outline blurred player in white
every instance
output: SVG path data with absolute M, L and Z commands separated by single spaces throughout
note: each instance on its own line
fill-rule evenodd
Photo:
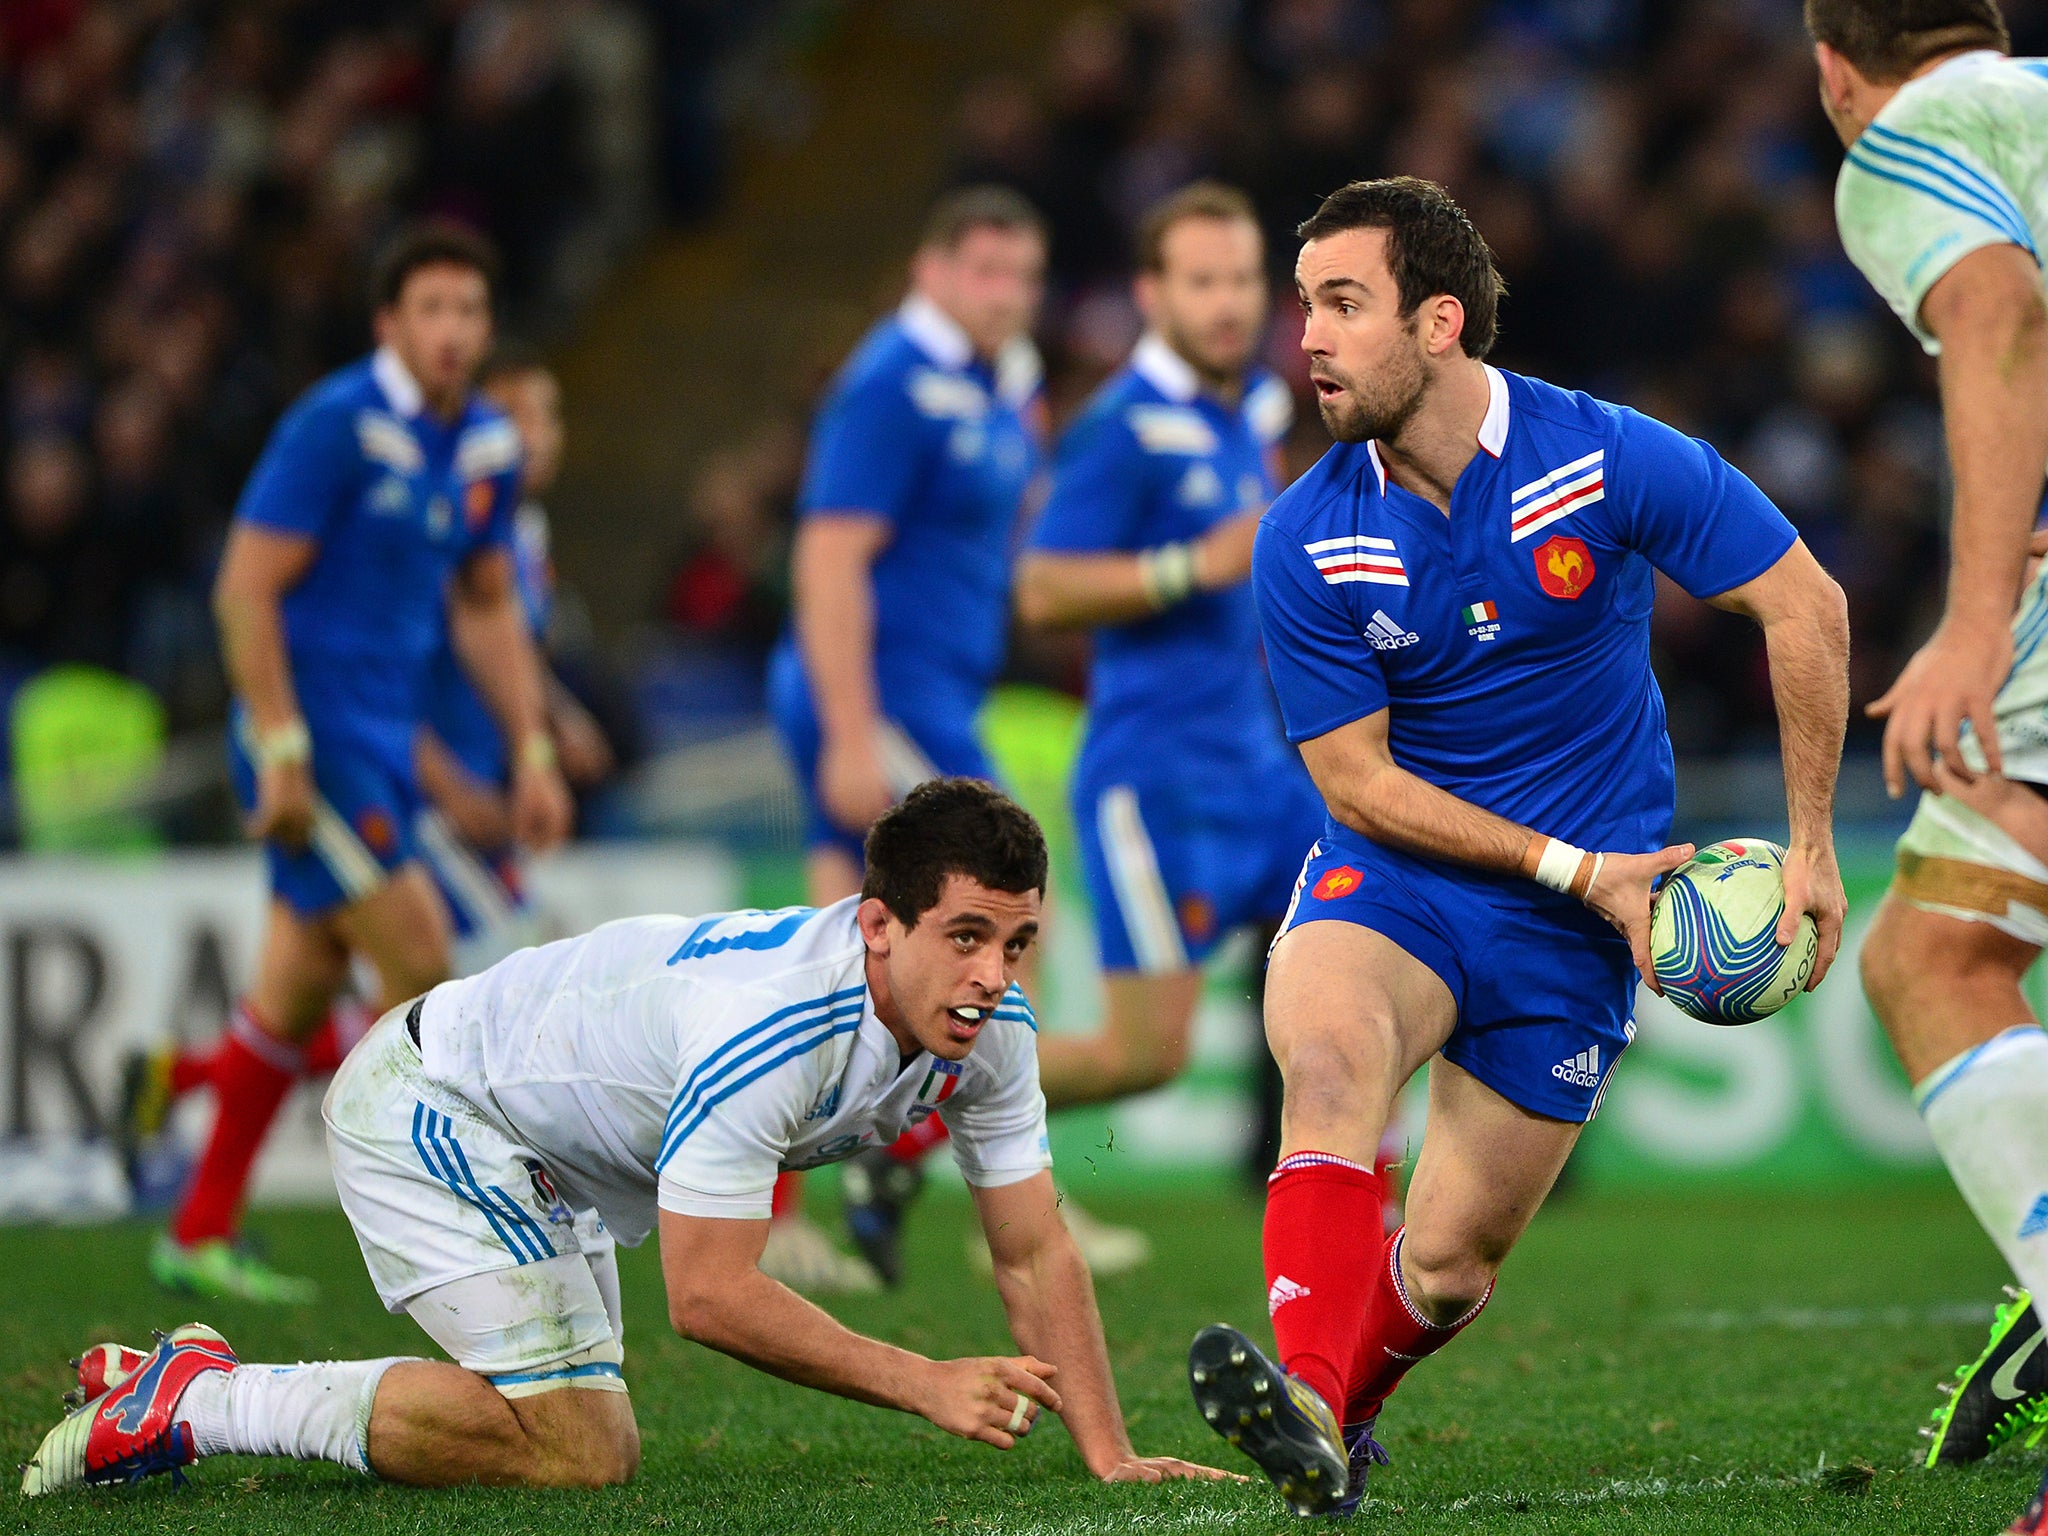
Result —
M 1124 1430 L 1088 1273 L 1057 1211 L 1036 1068 L 1035 1025 L 1014 976 L 1037 931 L 1046 873 L 1044 836 L 1029 815 L 985 783 L 959 778 L 928 782 L 878 822 L 867 841 L 866 891 L 827 908 L 632 919 L 517 955 L 386 1015 L 340 1071 L 324 1105 L 338 1188 L 382 1300 L 416 1320 L 455 1362 L 413 1359 L 244 1367 L 215 1331 L 192 1324 L 143 1353 L 98 1345 L 87 1358 L 113 1364 L 113 1386 L 54 1428 L 25 1470 L 24 1493 L 141 1477 L 224 1452 L 329 1460 L 409 1484 L 599 1485 L 632 1477 L 640 1440 L 624 1382 L 615 1254 L 584 1252 L 571 1206 L 594 1205 L 622 1242 L 636 1244 L 658 1225 L 671 1321 L 680 1333 L 797 1383 L 922 1415 L 946 1431 L 1008 1450 L 1045 1408 L 1061 1414 L 1090 1473 L 1109 1482 L 1226 1475 L 1172 1458 L 1137 1456 Z M 936 1361 L 856 1334 L 758 1270 L 777 1171 L 838 1161 L 943 1105 L 954 1119 L 953 1149 L 978 1204 L 1019 1356 Z
M 2031 1294 L 2048 1294 L 2048 1042 L 2019 985 L 2048 937 L 2048 578 L 2025 575 L 2048 459 L 2048 320 L 2039 261 L 2048 226 L 2048 61 L 2006 58 L 2007 33 L 1993 0 L 1806 0 L 1826 112 L 1848 150 L 1837 188 L 1837 214 L 1846 251 L 1931 355 L 1936 355 L 1955 491 L 1948 595 L 1941 625 L 1871 712 L 1886 719 L 1883 769 L 1894 797 L 1913 779 L 1925 791 L 1897 853 L 1897 875 L 1861 951 L 1864 985 L 1910 1077 L 1921 1114 L 1966 1200 Z M 1936 1414 L 1928 1462 L 1973 1460 L 2048 1417 L 2048 1358 L 2038 1317 L 2021 1297 L 2000 1312 L 1989 1344 Z M 2048 1531 L 2041 1498 L 2015 1530 Z

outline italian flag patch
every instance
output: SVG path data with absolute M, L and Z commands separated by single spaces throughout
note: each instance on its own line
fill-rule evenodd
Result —
M 1497 606 L 1490 602 L 1482 602 L 1466 606 L 1462 611 L 1462 622 L 1468 625 L 1472 624 L 1497 621 L 1498 615 Z
M 961 1063 L 934 1058 L 917 1094 L 917 1103 L 935 1107 L 945 1102 L 957 1087 L 963 1068 Z

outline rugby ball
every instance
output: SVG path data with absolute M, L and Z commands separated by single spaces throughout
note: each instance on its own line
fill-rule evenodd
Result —
M 1792 944 L 1781 948 L 1774 935 L 1785 906 L 1782 847 L 1763 839 L 1742 837 L 1704 847 L 1665 880 L 1653 903 L 1650 940 L 1652 963 L 1665 997 L 1690 1016 L 1717 1025 L 1743 1025 L 1775 1013 L 1804 987 L 1817 959 L 1817 930 L 1810 915 L 1803 916 Z

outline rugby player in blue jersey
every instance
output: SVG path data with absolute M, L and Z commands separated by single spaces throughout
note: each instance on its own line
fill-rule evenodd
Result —
M 1205 956 L 1236 926 L 1278 922 L 1323 814 L 1320 799 L 1283 735 L 1260 654 L 1250 574 L 1253 533 L 1275 490 L 1279 446 L 1294 416 L 1287 386 L 1254 362 L 1268 316 L 1263 244 L 1254 208 L 1241 191 L 1200 182 L 1167 197 L 1141 221 L 1135 296 L 1148 328 L 1126 365 L 1104 384 L 1059 445 L 1049 497 L 1019 569 L 1017 610 L 1027 623 L 1093 629 L 1088 722 L 1072 785 L 1073 808 L 1105 979 L 1104 1027 L 1094 1035 L 1049 1035 L 1040 1042 L 1040 1081 L 1052 1107 L 1106 1100 L 1165 1085 L 1185 1066 Z
M 537 937 L 520 870 L 510 798 L 511 759 L 499 726 L 456 654 L 451 637 L 445 637 L 431 665 L 423 727 L 416 744 L 416 767 L 425 802 L 416 824 L 417 840 L 451 917 L 455 968 L 468 975 Z M 555 594 L 548 515 L 542 501 L 559 472 L 564 442 L 559 382 L 537 357 L 514 351 L 495 355 L 481 378 L 482 395 L 512 420 L 523 450 L 521 500 L 514 517 L 511 548 L 523 611 L 539 643 L 546 630 Z M 580 789 L 595 785 L 611 772 L 614 757 L 602 731 L 541 656 L 549 726 L 566 780 Z
M 990 779 L 993 772 L 976 732 L 976 716 L 1003 661 L 1019 507 L 1041 455 L 1040 362 L 1030 337 L 1042 289 L 1046 239 L 1041 218 L 1026 200 L 1006 188 L 973 186 L 950 194 L 934 208 L 913 259 L 910 294 L 896 311 L 869 332 L 836 376 L 812 429 L 792 559 L 792 624 L 769 665 L 770 710 L 805 797 L 809 899 L 822 907 L 860 889 L 863 835 L 876 818 L 917 783 L 941 774 Z M 776 1277 L 808 1289 L 867 1288 L 876 1282 L 865 1264 L 838 1254 L 797 1211 L 794 1178 L 783 1181 L 766 1264 Z M 902 1150 L 904 1177 L 915 1181 L 915 1160 L 945 1129 L 933 1116 Z
M 490 344 L 493 253 L 480 239 L 454 226 L 426 225 L 402 235 L 385 255 L 374 282 L 376 353 L 318 383 L 283 417 L 241 496 L 214 592 L 223 656 L 236 698 L 230 730 L 231 769 L 251 834 L 265 844 L 271 899 L 254 977 L 212 1066 L 217 1122 L 169 1230 L 152 1256 L 152 1273 L 173 1288 L 277 1302 L 308 1299 L 312 1285 L 276 1274 L 232 1242 L 246 1178 L 278 1107 L 301 1067 L 299 1044 L 323 1019 L 356 954 L 375 967 L 386 1007 L 446 978 L 450 923 L 431 879 L 416 860 L 413 826 L 419 803 L 413 760 L 428 665 L 445 625 L 515 751 L 511 790 L 515 838 L 529 848 L 547 848 L 566 834 L 570 809 L 545 721 L 540 672 L 517 592 L 509 546 L 519 484 L 519 441 L 505 416 L 473 393 L 473 380 Z
M 1488 367 L 1500 283 L 1485 242 L 1442 188 L 1402 177 L 1341 188 L 1304 224 L 1296 274 L 1318 407 L 1337 444 L 1265 514 L 1254 551 L 1253 582 L 1281 712 L 1330 813 L 1270 961 L 1266 1027 L 1285 1082 L 1281 1160 L 1269 1185 L 1264 1252 L 1278 1366 L 1234 1328 L 1205 1329 L 1190 1351 L 1190 1380 L 1203 1417 L 1253 1457 L 1300 1513 L 1354 1506 L 1380 1450 L 1374 1424 L 1401 1376 L 1478 1316 L 1503 1260 L 1547 1194 L 1630 1037 L 1654 883 L 1691 853 L 1665 844 L 1674 812 L 1674 764 L 1648 648 L 1655 573 L 1763 627 L 1781 730 L 1790 832 L 1782 944 L 1809 912 L 1821 931 L 1816 986 L 1838 950 L 1845 903 L 1832 844 L 1831 805 L 1847 709 L 1845 599 L 1774 506 L 1709 447 L 1634 412 Z M 1407 1226 L 1383 1243 L 1373 1155 L 1395 1094 L 1427 1062 L 1429 1118 L 1407 1194 Z

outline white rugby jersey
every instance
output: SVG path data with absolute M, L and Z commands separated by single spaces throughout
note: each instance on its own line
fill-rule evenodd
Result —
M 1032 1012 L 1019 987 L 1010 987 L 963 1062 L 946 1062 L 924 1051 L 905 1061 L 868 995 L 855 896 L 828 907 L 628 919 L 510 956 L 482 973 L 434 988 L 422 1011 L 421 1044 L 425 1075 L 459 1094 L 546 1166 L 571 1203 L 594 1205 L 622 1243 L 638 1244 L 654 1226 L 656 1208 L 711 1217 L 766 1218 L 777 1172 L 821 1166 L 894 1138 L 943 1105 L 955 1157 L 969 1183 L 989 1188 L 1019 1181 L 1051 1166 Z

